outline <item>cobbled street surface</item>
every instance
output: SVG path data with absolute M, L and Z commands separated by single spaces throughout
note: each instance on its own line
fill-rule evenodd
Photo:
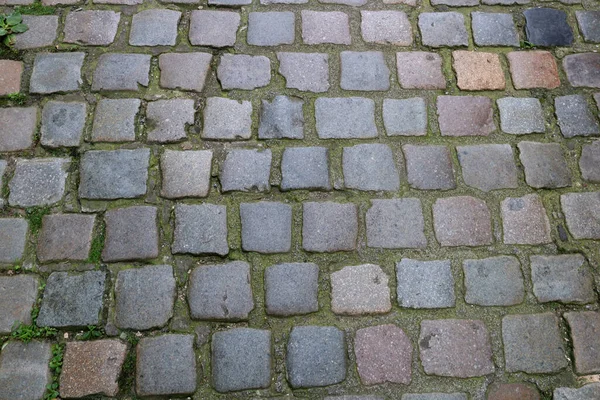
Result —
M 0 400 L 188 398 L 192 399 L 469 400 L 600 400 L 600 139 L 600 1 L 592 0 L 45 0 L 0 0 L 0 12 L 20 11 L 29 30 L 16 36 L 15 48 L 0 47 Z

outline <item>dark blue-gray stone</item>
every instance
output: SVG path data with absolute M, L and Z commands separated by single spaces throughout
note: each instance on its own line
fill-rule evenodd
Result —
M 267 313 L 271 315 L 287 316 L 292 315 L 305 314 L 318 311 L 318 281 L 319 269 L 317 265 L 312 263 L 284 263 L 268 267 L 265 271 L 265 304 Z
M 527 10 L 523 13 L 526 19 L 526 30 L 527 40 L 534 45 L 547 47 L 554 46 L 570 46 L 573 41 L 573 32 L 567 21 L 567 16 L 564 11 L 548 8 L 533 8 Z

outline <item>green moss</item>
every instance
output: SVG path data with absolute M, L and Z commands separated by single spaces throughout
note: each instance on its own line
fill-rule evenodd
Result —
M 50 400 L 59 399 L 59 380 L 62 369 L 63 361 L 64 349 L 64 345 L 60 344 L 54 344 L 52 347 L 52 357 L 49 363 L 49 367 L 52 374 L 52 381 L 49 385 L 48 383 L 46 392 L 44 396 L 44 400 Z
M 44 216 L 50 213 L 50 207 L 34 207 L 26 209 L 26 217 L 29 221 L 30 230 L 33 235 L 37 235 L 42 225 L 42 221 Z
M 7 94 L 7 99 L 17 105 L 24 105 L 27 99 L 26 95 L 22 93 L 12 93 L 8 95 Z
M 53 15 L 56 11 L 56 7 L 47 6 L 43 5 L 40 1 L 36 1 L 32 5 L 20 6 L 15 7 L 15 11 L 24 15 Z
M 101 261 L 101 257 L 102 251 L 104 247 L 105 237 L 105 227 L 103 223 L 98 229 L 97 235 L 93 238 L 91 245 L 88 260 L 89 263 L 99 264 Z

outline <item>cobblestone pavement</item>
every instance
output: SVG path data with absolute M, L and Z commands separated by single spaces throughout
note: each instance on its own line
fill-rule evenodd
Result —
M 600 316 L 597 290 L 600 276 L 600 140 L 600 21 L 600 3 L 595 0 L 135 0 L 0 0 L 0 11 L 20 10 L 30 30 L 17 36 L 15 50 L 0 49 L 0 339 L 0 400 L 14 399 L 185 397 L 197 399 L 263 398 L 449 400 L 600 400 Z

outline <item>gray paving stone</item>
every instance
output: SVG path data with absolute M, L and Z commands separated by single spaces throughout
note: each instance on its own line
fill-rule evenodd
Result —
M 181 12 L 167 9 L 150 9 L 133 14 L 129 39 L 129 44 L 133 46 L 174 46 L 177 42 L 178 24 L 181 18 Z
M 443 190 L 454 189 L 456 186 L 450 151 L 446 146 L 432 146 L 410 145 L 404 145 L 403 150 L 406 161 L 406 166 L 408 178 L 408 182 L 410 186 L 418 189 L 433 190 Z
M 12 107 L 10 108 L 0 108 L 0 152 L 8 152 L 24 150 L 32 146 L 34 133 L 37 127 L 37 114 L 38 110 L 37 107 L 28 107 L 24 108 Z
M 42 206 L 55 204 L 63 198 L 65 191 L 65 184 L 68 174 L 68 170 L 70 163 L 70 159 L 66 158 L 36 158 L 32 159 L 17 159 L 14 175 L 8 185 L 10 192 L 8 201 L 11 206 L 26 207 Z
M 552 239 L 550 233 L 550 225 L 545 208 L 540 197 L 536 194 L 529 194 L 522 197 L 516 198 L 507 198 L 502 201 L 501 206 L 504 240 L 504 244 L 529 244 L 533 245 L 538 244 L 551 243 Z
M 587 99 L 582 95 L 569 95 L 555 98 L 555 110 L 559 126 L 564 137 L 569 138 L 576 136 L 600 135 L 600 128 L 597 117 L 593 114 L 589 108 Z
M 0 385 L 3 389 L 0 395 L 0 400 L 35 400 L 42 399 L 46 392 L 46 386 L 51 383 L 52 376 L 48 365 L 52 355 L 50 342 L 46 342 L 34 341 L 27 343 L 16 341 L 9 341 L 3 349 L 0 358 Z
M 3 238 L 0 242 L 0 263 L 11 264 L 20 261 L 24 253 L 28 229 L 28 224 L 27 220 L 20 218 L 0 218 L 0 238 Z
M 553 313 L 542 313 L 544 314 L 511 315 L 505 316 L 502 320 L 502 333 L 506 370 L 510 372 L 522 372 L 535 374 L 546 373 L 555 373 L 568 366 L 565 350 L 558 323 L 558 319 Z
M 260 0 L 260 4 L 264 5 L 281 4 L 303 4 L 308 3 L 308 0 Z
M 175 199 L 189 197 L 207 197 L 210 188 L 211 170 L 213 154 L 212 150 L 182 151 L 177 151 L 166 149 L 161 157 L 162 185 L 161 196 L 166 198 Z
M 427 246 L 427 240 L 424 233 L 424 220 L 421 202 L 418 198 L 403 198 L 401 199 L 375 199 L 371 200 L 372 205 L 366 213 L 366 228 L 367 244 L 369 247 L 390 249 L 403 248 L 423 248 Z
M 148 124 L 147 138 L 148 142 L 169 143 L 184 140 L 187 138 L 186 128 L 194 123 L 195 110 L 194 105 L 194 100 L 190 99 L 171 99 L 169 100 L 159 100 L 148 103 L 146 111 L 146 124 Z
M 91 137 L 91 141 L 112 142 L 118 142 L 135 141 L 135 128 L 136 116 L 139 111 L 141 104 L 140 99 L 101 99 L 96 106 Z
M 483 96 L 448 96 L 442 95 L 437 97 L 437 110 L 439 126 L 442 136 L 487 136 L 494 131 L 496 128 L 493 118 L 493 114 L 492 102 L 490 98 Z
M 573 343 L 573 348 L 575 359 L 574 365 L 578 374 L 592 374 L 600 372 L 600 312 L 584 311 L 582 312 L 568 312 L 563 315 L 570 327 L 570 333 Z
M 372 91 L 384 91 L 390 89 L 390 72 L 387 66 L 382 52 L 372 51 L 360 52 L 348 51 L 344 51 L 340 53 L 341 61 L 341 88 L 345 90 Z
M 273 253 L 281 253 L 290 251 L 291 247 L 292 233 L 292 209 L 290 205 L 278 202 L 270 202 L 263 201 L 255 203 L 240 203 L 240 210 L 242 246 L 244 251 L 253 251 L 266 254 Z
M 38 327 L 47 326 L 60 328 L 65 327 L 83 327 L 89 325 L 98 325 L 102 319 L 101 315 L 103 308 L 103 298 L 107 273 L 102 271 L 90 271 L 80 274 L 70 274 L 66 272 L 53 272 L 47 280 L 38 317 L 36 323 Z
M 235 45 L 237 32 L 240 24 L 241 18 L 239 13 L 230 11 L 204 10 L 195 10 L 191 12 L 189 38 L 192 45 L 202 45 L 214 47 L 226 47 Z
M 270 60 L 265 56 L 255 56 L 240 54 L 223 54 L 221 58 L 217 71 L 217 76 L 224 90 L 236 89 L 251 90 L 269 85 L 271 78 L 271 71 Z
M 0 160 L 0 187 L 4 186 L 3 185 L 5 171 L 8 164 L 6 160 Z
M 146 193 L 146 182 L 148 178 L 148 173 L 150 150 L 143 148 L 133 150 L 91 151 L 85 152 L 81 158 L 79 194 L 80 198 L 89 199 L 107 199 L 134 198 L 142 196 Z
M 232 7 L 246 5 L 250 5 L 252 2 L 252 0 L 208 0 L 208 4 L 211 5 L 231 6 Z
M 384 398 L 380 396 L 371 396 L 367 395 L 363 396 L 344 395 L 340 396 L 330 396 L 324 397 L 324 400 L 384 400 Z
M 157 208 L 150 206 L 133 206 L 131 207 L 110 210 L 105 213 L 106 235 L 104 249 L 102 253 L 102 260 L 106 262 L 112 262 L 142 259 L 149 259 L 156 258 L 159 253 L 158 243 L 159 241 L 159 236 L 157 224 Z
M 220 265 L 200 266 L 194 269 L 190 275 L 188 290 L 188 299 L 190 310 L 190 315 L 193 319 L 210 320 L 230 320 L 235 321 L 248 319 L 248 315 L 254 306 L 250 281 L 250 268 L 249 263 L 238 261 Z
M 420 394 L 406 394 L 402 395 L 402 400 L 468 400 L 467 394 L 463 393 L 422 393 Z
M 528 142 L 522 141 L 517 145 L 520 153 L 520 159 L 525 171 L 525 179 L 528 185 L 537 188 L 555 188 L 571 186 L 571 173 L 567 165 L 562 149 L 558 143 L 546 143 Z
M 213 334 L 211 343 L 212 355 L 212 382 L 215 390 L 222 393 L 242 390 L 268 388 L 271 382 L 271 331 L 246 328 L 235 328 Z
M 471 196 L 459 196 L 455 197 L 440 198 L 433 205 L 434 228 L 436 238 L 442 246 L 479 246 L 491 244 L 493 241 L 490 212 L 485 201 Z
M 296 326 L 292 328 L 287 346 L 286 363 L 288 380 L 293 388 L 305 388 L 332 385 L 343 381 L 346 376 L 346 344 L 343 332 L 336 327 L 326 326 Z
M 509 144 L 482 144 L 484 145 L 461 146 L 457 146 L 457 151 L 458 157 L 462 170 L 463 179 L 466 185 L 479 189 L 485 192 L 493 190 L 518 187 L 517 169 L 512 148 Z
M 227 227 L 227 211 L 225 205 L 203 204 L 193 205 L 179 204 L 175 206 L 175 227 L 172 251 L 175 254 L 217 254 L 223 256 L 229 253 L 227 237 L 228 232 Z
M 350 203 L 318 202 L 305 202 L 303 205 L 303 214 L 302 243 L 304 250 L 311 252 L 324 252 L 351 251 L 356 249 L 358 230 L 357 209 L 356 205 Z
M 510 46 L 519 47 L 519 37 L 511 14 L 499 13 L 471 12 L 472 26 L 474 41 L 477 46 Z
M 318 282 L 319 268 L 316 264 L 310 263 L 284 263 L 271 266 L 266 268 L 264 281 L 265 289 L 265 306 L 267 314 L 281 316 L 286 316 L 306 314 L 318 311 L 319 307 L 318 300 Z
M 526 20 L 525 31 L 527 36 L 527 40 L 534 45 L 546 47 L 557 46 L 570 46 L 573 41 L 573 32 L 567 21 L 567 14 L 563 11 L 551 8 L 531 8 L 522 12 Z
M 115 325 L 122 329 L 146 330 L 165 326 L 173 315 L 173 310 L 176 294 L 176 283 L 173 273 L 173 267 L 166 265 L 153 265 L 140 268 L 132 268 L 120 271 L 117 276 L 115 284 Z
M 518 134 L 541 133 L 545 132 L 545 121 L 540 101 L 535 98 L 524 98 L 507 97 L 496 100 L 500 115 L 501 128 L 503 132 L 511 134 Z
M 271 189 L 269 184 L 272 155 L 271 150 L 245 149 L 235 149 L 228 152 L 222 166 L 220 173 L 220 179 L 223 192 L 232 191 L 252 191 L 267 192 Z
M 450 260 L 423 261 L 406 258 L 403 258 L 400 262 L 396 263 L 397 285 L 397 299 L 399 306 L 407 308 L 446 308 L 455 306 L 455 301 L 454 286 L 455 282 L 452 274 Z
M 32 323 L 31 313 L 36 302 L 37 298 L 39 281 L 36 275 L 18 275 L 16 276 L 4 276 L 0 277 L 0 335 L 10 334 L 13 327 L 18 324 L 31 325 Z M 315 292 L 315 302 L 316 300 L 316 290 Z
M 434 6 L 444 5 L 452 7 L 468 7 L 475 6 L 479 5 L 479 0 L 432 0 L 431 3 Z
M 258 46 L 275 46 L 285 44 L 293 44 L 295 37 L 295 17 L 293 12 L 285 11 L 287 12 L 250 12 L 248 16 L 248 29 L 247 38 L 248 44 Z
M 432 12 L 428 13 L 421 13 L 419 16 L 418 26 L 421 33 L 422 41 L 423 45 L 433 47 L 449 47 L 468 46 L 468 34 L 465 25 L 464 16 L 457 12 Z
M 567 226 L 572 236 L 576 239 L 600 239 L 600 192 L 592 192 L 588 193 L 569 193 L 561 195 L 561 207 L 565 216 Z
M 518 5 L 527 4 L 531 2 L 531 0 L 482 0 L 482 4 L 489 5 Z
M 206 99 L 206 105 L 204 109 L 202 139 L 229 140 L 238 140 L 249 139 L 251 136 L 252 114 L 252 104 L 248 101 L 244 101 L 240 102 L 236 100 L 219 97 L 210 97 Z
M 186 90 L 199 92 L 203 90 L 206 78 L 209 72 L 212 58 L 212 53 L 194 52 L 192 53 L 164 53 L 159 56 L 159 67 L 161 71 L 160 78 L 160 86 L 164 88 Z
M 277 57 L 279 61 L 279 72 L 285 79 L 287 88 L 297 89 L 301 91 L 308 91 L 317 93 L 326 92 L 329 88 L 329 56 L 325 53 L 304 53 L 278 52 Z
M 344 182 L 346 188 L 368 191 L 397 191 L 400 187 L 400 181 L 394 155 L 390 147 L 384 144 L 372 143 L 374 144 L 360 144 L 350 147 L 344 147 L 342 164 L 343 168 Z
M 600 88 L 600 70 L 598 66 L 600 62 L 600 54 L 594 53 L 582 53 L 578 54 L 573 54 L 563 57 L 563 67 L 565 70 L 569 83 L 575 87 L 585 87 Z
M 351 315 L 380 314 L 389 312 L 391 308 L 389 281 L 388 277 L 383 271 L 380 266 L 371 264 L 363 264 L 365 265 L 349 266 L 345 267 L 331 274 L 331 307 L 334 314 Z
M 44 105 L 42 113 L 41 138 L 41 144 L 46 147 L 79 147 L 86 123 L 87 113 L 87 103 L 83 102 L 70 102 L 50 101 Z
M 358 7 L 363 5 L 367 3 L 369 1 L 367 0 L 319 0 L 320 3 L 329 4 L 339 4 Z
M 121 13 L 112 11 L 91 10 L 89 11 L 78 11 L 67 14 L 64 27 L 64 36 L 63 41 L 67 43 L 73 43 L 85 45 L 104 46 L 110 45 L 114 40 L 118 29 Z
M 585 10 L 583 11 L 575 11 L 576 16 L 579 26 L 579 28 L 586 42 L 600 43 L 600 11 L 589 11 Z
M 484 306 L 510 306 L 520 304 L 523 302 L 525 294 L 523 277 L 518 259 L 513 256 L 500 256 L 488 258 L 463 260 L 463 264 L 465 292 L 465 301 L 469 304 Z
M 446 79 L 442 71 L 442 59 L 439 54 L 431 52 L 412 51 L 410 52 L 400 52 L 396 53 L 397 66 L 399 82 L 402 88 L 407 89 L 446 89 Z
M 361 31 L 362 37 L 365 42 L 383 44 L 389 44 L 401 46 L 410 46 L 413 41 L 412 27 L 406 13 L 399 11 L 361 11 Z
M 193 346 L 194 342 L 194 335 L 165 334 L 160 336 L 142 338 L 137 346 L 136 352 L 137 356 L 136 365 L 136 395 L 143 396 L 192 395 L 196 390 L 197 384 L 196 359 Z
M 85 56 L 84 52 L 71 52 L 69 53 L 38 53 L 35 58 L 33 70 L 31 77 L 29 89 L 30 93 L 48 94 L 53 93 L 78 91 L 83 82 L 81 74 L 81 70 Z
M 375 106 L 374 101 L 370 99 L 358 97 L 336 98 L 330 98 L 320 97 L 315 102 L 315 112 L 317 135 L 322 139 L 350 139 L 373 138 L 378 136 L 377 128 L 374 121 Z
M 573 388 L 559 387 L 554 390 L 554 400 L 593 400 L 600 397 L 600 383 L 591 383 L 581 387 L 577 389 Z
M 87 260 L 91 246 L 93 231 L 95 220 L 95 215 L 73 214 L 51 214 L 43 217 L 42 221 L 42 225 L 37 242 L 37 257 L 41 262 L 71 260 L 77 260 L 82 261 Z
M 22 22 L 29 27 L 26 32 L 16 35 L 14 47 L 19 50 L 34 49 L 52 46 L 56 40 L 59 22 L 59 17 L 56 15 L 44 15 L 40 16 L 30 15 L 22 15 Z
M 93 76 L 92 91 L 138 91 L 140 85 L 148 87 L 151 56 L 147 54 L 104 53 L 100 56 Z
M 258 134 L 258 139 L 279 139 L 283 138 L 290 139 L 304 139 L 304 122 L 303 109 L 304 101 L 300 98 L 284 96 L 277 96 L 270 102 L 267 100 L 262 100 L 260 119 Z
M 427 108 L 425 100 L 422 98 L 417 97 L 406 99 L 383 99 L 383 119 L 387 136 L 423 136 L 427 134 Z
M 584 257 L 579 254 L 574 254 L 570 255 L 546 256 L 530 256 L 532 274 L 533 288 L 534 293 L 540 303 L 557 301 L 564 303 L 573 303 L 584 304 L 596 301 L 596 297 L 594 291 L 594 286 L 593 277 Z
M 281 185 L 281 190 L 308 189 L 332 190 L 329 178 L 329 172 L 328 149 L 324 147 L 289 147 L 284 150 L 281 165 L 282 178 Z
M 579 165 L 583 179 L 595 183 L 600 182 L 600 141 L 595 141 L 589 144 L 584 144 L 582 147 L 581 156 L 579 161 Z
M 593 95 L 594 98 L 597 106 L 600 111 L 600 93 L 597 93 Z
M 346 13 L 338 11 L 324 12 L 320 11 L 302 10 L 301 14 L 302 22 L 302 38 L 304 43 L 309 45 L 324 44 L 336 44 L 347 45 L 351 44 L 351 40 L 349 18 Z
M 142 0 L 93 0 L 94 5 L 95 4 L 102 4 L 123 5 L 135 5 L 140 4 L 144 1 Z M 46 2 L 52 2 L 56 1 L 63 2 L 63 4 L 70 4 L 78 2 L 75 0 L 43 0 Z

